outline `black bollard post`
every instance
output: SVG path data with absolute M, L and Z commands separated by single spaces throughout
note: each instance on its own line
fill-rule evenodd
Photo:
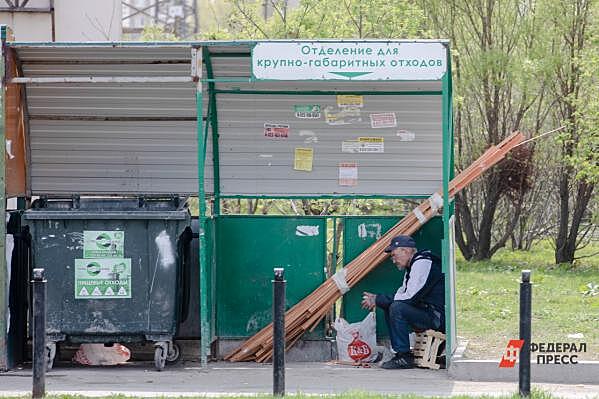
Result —
M 32 288 L 33 304 L 33 370 L 32 393 L 32 399 L 44 398 L 45 394 L 45 384 L 46 364 L 47 364 L 46 355 L 46 281 L 44 277 L 44 269 L 36 268 L 33 272 Z
M 521 275 L 520 294 L 520 339 L 524 341 L 523 345 L 520 351 L 519 362 L 519 395 L 525 397 L 530 397 L 530 377 L 531 365 L 530 360 L 531 338 L 531 311 L 532 289 L 530 281 L 530 270 L 523 270 Z
M 285 396 L 285 294 L 286 281 L 284 279 L 284 268 L 274 268 L 273 293 L 273 396 Z

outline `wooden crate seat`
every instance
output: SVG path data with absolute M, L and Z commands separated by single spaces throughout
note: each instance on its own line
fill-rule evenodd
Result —
M 446 335 L 438 331 L 429 329 L 421 332 L 416 332 L 416 336 L 413 350 L 416 366 L 431 369 L 439 369 L 440 365 L 436 363 L 436 361 L 440 346 L 445 342 Z

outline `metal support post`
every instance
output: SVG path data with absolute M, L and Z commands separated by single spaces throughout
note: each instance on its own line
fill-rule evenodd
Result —
M 205 178 L 206 140 L 204 139 L 203 118 L 203 107 L 202 80 L 201 82 L 203 59 L 201 49 L 196 48 L 192 48 L 191 53 L 192 60 L 191 65 L 191 76 L 196 85 L 196 135 L 198 142 L 198 191 L 199 213 L 198 219 L 199 223 L 199 247 L 200 289 L 200 361 L 203 368 L 207 367 L 212 337 L 212 331 L 210 327 L 210 319 L 208 285 L 208 277 L 210 270 L 208 265 L 207 250 L 209 243 L 206 236 L 206 225 L 207 221 L 206 212 L 206 195 L 204 186 Z
M 530 281 L 530 270 L 523 270 L 521 275 L 520 294 L 520 339 L 524 341 L 520 351 L 519 362 L 519 395 L 526 397 L 530 396 L 530 372 L 531 368 L 530 359 L 531 337 L 531 310 L 532 288 Z
M 285 396 L 285 295 L 286 282 L 284 279 L 284 268 L 274 268 L 273 293 L 273 396 Z
M 32 398 L 36 399 L 45 397 L 45 378 L 47 361 L 46 352 L 46 280 L 44 274 L 44 269 L 37 268 L 33 270 L 32 290 L 33 300 L 33 375 Z

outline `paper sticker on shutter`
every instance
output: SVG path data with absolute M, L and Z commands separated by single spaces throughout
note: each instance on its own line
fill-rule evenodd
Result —
M 294 105 L 294 109 L 295 117 L 301 119 L 319 119 L 321 116 L 321 109 L 320 105 L 314 104 L 301 104 L 297 105 Z
M 295 155 L 294 160 L 294 169 L 300 171 L 308 171 L 308 172 L 312 171 L 313 163 L 313 148 L 295 148 L 294 155 Z
M 337 109 L 331 106 L 327 106 L 324 110 L 325 118 L 325 122 L 329 125 L 346 125 L 360 122 L 362 121 L 360 108 L 356 107 L 348 107 Z
M 359 137 L 358 140 L 348 140 L 342 142 L 342 152 L 347 153 L 384 153 L 384 137 Z
M 264 123 L 264 136 L 268 138 L 289 138 L 290 125 L 286 124 L 268 123 Z
M 359 137 L 358 140 L 361 145 L 361 151 L 359 152 L 366 153 L 384 153 L 384 137 Z
M 337 105 L 340 107 L 360 107 L 360 108 L 364 106 L 364 102 L 363 97 L 362 95 L 337 95 L 336 97 L 337 101 Z
M 376 129 L 377 128 L 391 128 L 397 126 L 397 121 L 396 116 L 394 112 L 387 112 L 385 113 L 376 113 L 370 114 L 371 127 Z
M 356 162 L 343 162 L 339 164 L 339 186 L 356 186 L 358 183 L 358 167 Z
M 400 141 L 414 141 L 415 137 L 415 133 L 412 132 L 407 130 L 398 130 L 396 134 L 400 139 Z

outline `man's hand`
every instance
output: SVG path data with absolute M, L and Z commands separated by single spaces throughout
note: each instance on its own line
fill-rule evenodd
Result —
M 367 292 L 363 292 L 363 295 L 361 304 L 362 308 L 370 310 L 374 309 L 376 305 L 376 294 L 371 293 Z

